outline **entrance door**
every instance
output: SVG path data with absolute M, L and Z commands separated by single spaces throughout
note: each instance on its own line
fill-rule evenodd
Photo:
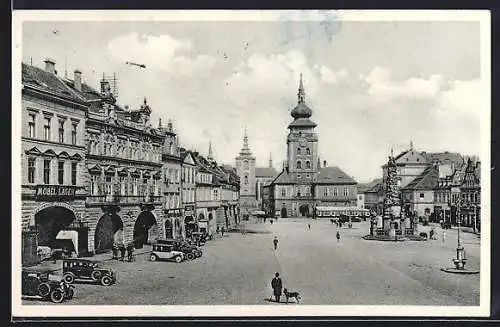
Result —
M 107 213 L 100 218 L 96 226 L 94 241 L 94 251 L 97 253 L 101 253 L 112 249 L 113 243 L 123 243 L 123 223 L 121 219 L 118 215 L 114 214 Z
M 299 209 L 301 216 L 305 217 L 308 216 L 309 212 L 309 206 L 307 205 L 301 205 Z
M 133 234 L 135 246 L 138 249 L 142 248 L 144 244 L 148 243 L 150 236 L 150 229 L 157 224 L 156 220 L 152 213 L 148 211 L 145 211 L 138 215 L 134 228 L 134 236 Z
M 283 207 L 281 210 L 281 218 L 287 218 L 287 212 L 286 208 Z

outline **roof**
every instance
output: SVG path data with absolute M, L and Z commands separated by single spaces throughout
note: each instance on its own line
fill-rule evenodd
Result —
M 293 175 L 288 173 L 286 170 L 282 170 L 279 174 L 271 183 L 272 184 L 294 184 L 298 181 L 297 180 Z
M 428 167 L 417 177 L 411 182 L 402 189 L 405 190 L 432 190 L 438 187 L 439 171 L 437 167 L 433 165 Z
M 274 168 L 270 167 L 256 167 L 255 170 L 255 176 L 258 177 L 271 177 L 273 178 L 277 176 L 278 174 L 278 173 Z
M 317 125 L 308 118 L 298 118 L 300 119 L 296 119 L 289 124 L 288 128 L 293 127 L 316 127 Z
M 362 193 L 371 191 L 376 185 L 382 182 L 382 179 L 380 178 L 376 179 L 375 179 L 367 183 L 358 183 L 357 189 L 358 191 L 358 193 Z
M 66 85 L 66 83 L 57 75 L 46 71 L 40 68 L 22 63 L 22 82 L 24 86 L 28 86 L 35 89 L 46 92 L 65 99 L 83 104 L 85 103 L 85 99 L 72 89 Z
M 453 163 L 457 166 L 461 166 L 464 162 L 464 160 L 461 154 L 446 151 L 444 152 L 431 153 L 421 152 L 421 153 L 426 159 L 427 163 L 431 164 L 435 162 L 439 162 L 441 164 Z
M 316 177 L 314 183 L 319 184 L 358 184 L 355 180 L 349 176 L 339 168 L 335 166 L 325 167 L 320 169 L 319 173 Z
M 301 102 L 298 103 L 298 104 L 291 112 L 292 117 L 296 118 L 294 119 L 301 118 L 307 118 L 311 117 L 312 113 L 312 111 L 305 103 Z

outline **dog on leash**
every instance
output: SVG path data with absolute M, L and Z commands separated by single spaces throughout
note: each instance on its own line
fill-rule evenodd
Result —
M 289 302 L 289 298 L 294 298 L 297 303 L 300 303 L 300 299 L 301 299 L 300 293 L 296 291 L 292 292 L 289 292 L 285 287 L 283 291 L 283 292 L 286 298 L 286 299 L 287 304 Z

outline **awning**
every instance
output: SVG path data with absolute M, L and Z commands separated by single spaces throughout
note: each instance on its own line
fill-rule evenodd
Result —
M 78 232 L 76 231 L 72 231 L 62 230 L 57 234 L 56 239 L 68 239 L 72 240 L 76 254 L 78 255 Z

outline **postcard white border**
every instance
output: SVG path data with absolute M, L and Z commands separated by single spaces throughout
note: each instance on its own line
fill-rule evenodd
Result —
M 21 156 L 21 97 L 22 23 L 26 21 L 216 21 L 270 21 L 287 20 L 296 21 L 324 19 L 324 11 L 223 11 L 165 11 L 159 10 L 79 11 L 38 11 L 13 11 L 12 66 L 12 159 L 12 259 L 12 317 L 163 317 L 167 318 L 180 317 L 256 317 L 277 316 L 281 317 L 294 316 L 314 317 L 337 316 L 386 316 L 403 317 L 407 316 L 424 317 L 430 316 L 447 317 L 485 317 L 490 315 L 490 241 L 490 175 L 491 159 L 490 155 L 491 135 L 490 101 L 491 97 L 491 32 L 489 11 L 414 10 L 370 11 L 355 10 L 347 11 L 329 11 L 333 17 L 343 21 L 475 21 L 480 22 L 481 43 L 481 78 L 485 85 L 484 96 L 487 100 L 488 108 L 479 108 L 481 132 L 482 220 L 481 253 L 480 306 L 448 306 L 338 306 L 328 305 L 316 306 L 304 305 L 291 307 L 262 305 L 186 306 L 182 305 L 168 306 L 78 306 L 74 305 L 50 306 L 22 305 L 20 281 L 18 277 L 21 266 L 21 223 L 18 215 L 13 213 L 21 213 L 21 171 L 19 163 Z

